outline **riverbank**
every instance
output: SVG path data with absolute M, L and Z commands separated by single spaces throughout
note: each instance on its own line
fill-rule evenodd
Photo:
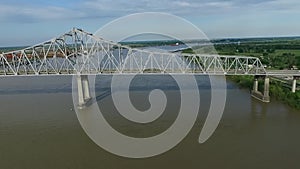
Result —
M 295 109 L 300 110 L 300 91 L 296 91 L 296 93 L 292 93 L 291 90 L 283 86 L 278 82 L 270 80 L 270 93 L 271 99 L 275 99 L 284 103 Z M 227 79 L 232 81 L 242 88 L 247 88 L 250 90 L 252 89 L 253 85 L 254 77 L 252 76 L 229 76 Z M 263 86 L 263 82 L 261 81 L 259 86 L 259 90 L 262 91 Z

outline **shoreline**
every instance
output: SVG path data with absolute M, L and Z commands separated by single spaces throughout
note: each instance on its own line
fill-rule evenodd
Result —
M 279 83 L 275 81 L 271 80 L 270 85 L 270 97 L 287 105 L 292 108 L 297 109 L 295 110 L 300 110 L 300 91 L 296 91 L 296 93 L 292 93 L 290 90 L 283 86 Z M 254 77 L 252 76 L 230 76 L 232 77 L 227 77 L 227 80 L 229 80 L 235 83 L 239 87 L 248 89 L 251 91 L 253 83 Z M 260 85 L 259 88 L 260 90 L 262 87 L 262 85 Z

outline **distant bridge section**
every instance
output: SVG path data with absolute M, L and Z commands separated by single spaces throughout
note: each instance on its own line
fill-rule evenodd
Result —
M 272 76 L 299 76 L 300 78 L 300 70 L 268 70 L 266 71 L 267 75 Z

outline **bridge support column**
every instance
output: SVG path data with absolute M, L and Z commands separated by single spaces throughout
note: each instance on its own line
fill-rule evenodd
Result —
M 269 77 L 265 76 L 255 76 L 253 87 L 252 93 L 251 96 L 263 102 L 270 102 L 269 89 L 270 83 L 269 85 L 270 81 Z M 264 87 L 263 92 L 260 92 L 258 89 L 258 78 L 263 78 L 264 80 Z
M 77 78 L 78 95 L 78 106 L 79 108 L 83 108 L 87 106 L 88 103 L 91 99 L 89 88 L 88 76 L 86 75 L 78 75 Z
M 82 80 L 83 87 L 84 91 L 84 99 L 86 100 L 92 98 L 90 96 L 89 85 L 88 76 L 87 75 L 83 75 Z
M 79 106 L 84 105 L 84 99 L 83 95 L 84 95 L 82 82 L 80 74 L 78 77 L 77 75 L 77 82 L 78 96 L 78 104 Z
M 292 93 L 295 93 L 296 91 L 296 86 L 297 82 L 295 77 L 293 78 L 292 87 Z
M 258 92 L 258 79 L 259 78 L 255 77 L 253 87 L 253 91 L 251 92 Z
M 270 81 L 269 77 L 265 76 L 264 81 L 264 89 L 263 98 L 263 102 L 270 102 L 269 89 L 270 83 L 269 85 Z

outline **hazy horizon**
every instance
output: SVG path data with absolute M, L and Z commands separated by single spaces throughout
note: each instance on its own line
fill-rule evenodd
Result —
M 245 37 L 224 37 L 212 39 L 208 39 L 211 41 L 228 40 L 243 40 L 260 39 L 269 39 L 276 38 L 274 39 L 289 38 L 300 38 L 300 35 L 289 36 L 285 36 L 284 35 L 280 36 L 269 36 Z M 142 39 L 138 40 L 131 40 L 127 41 L 127 40 L 121 42 L 128 43 L 133 43 L 154 42 L 173 41 L 178 41 L 180 40 L 172 39 L 147 39 L 145 40 Z M 35 44 L 22 45 L 10 46 L 0 46 L 0 49 L 13 48 L 23 48 L 30 47 L 36 45 L 40 43 L 42 43 L 42 41 Z M 186 40 L 181 40 L 184 41 L 199 41 L 202 39 L 188 39 Z M 43 42 L 47 41 L 46 38 Z M 52 38 L 57 38 L 58 36 L 54 37 Z M 50 39 L 47 40 L 51 40 L 51 37 Z

